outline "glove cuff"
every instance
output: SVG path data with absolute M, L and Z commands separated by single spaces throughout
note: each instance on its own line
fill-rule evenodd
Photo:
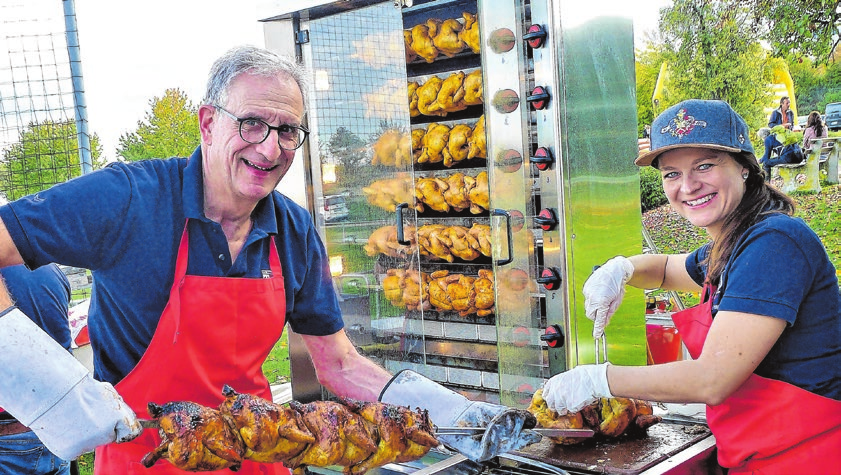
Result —
M 634 273 L 635 268 L 632 262 L 627 258 L 623 256 L 616 256 L 611 260 L 615 260 L 620 265 L 623 272 L 623 278 L 622 280 L 623 284 L 628 282 L 632 277 Z
M 607 375 L 607 369 L 610 363 L 602 363 L 604 364 L 589 365 L 585 366 L 587 369 L 588 375 L 593 383 L 594 395 L 601 398 L 614 398 L 610 390 Z
M 422 375 L 411 370 L 403 370 L 398 373 L 386 384 L 379 397 L 380 402 L 404 406 L 413 409 L 417 407 L 428 410 L 431 421 L 436 425 L 451 426 L 464 412 L 469 407 L 474 403 L 462 395 L 441 385 Z

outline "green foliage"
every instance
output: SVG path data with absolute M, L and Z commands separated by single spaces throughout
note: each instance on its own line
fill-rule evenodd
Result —
M 661 9 L 660 28 L 664 43 L 659 46 L 668 62 L 670 71 L 670 87 L 666 106 L 690 98 L 725 100 L 755 129 L 765 124 L 764 107 L 770 99 L 768 84 L 772 82 L 773 61 L 769 59 L 759 42 L 761 38 L 758 31 L 752 28 L 752 12 L 739 0 L 715 0 L 700 2 L 696 0 L 675 0 L 673 6 Z
M 788 145 L 797 144 L 802 142 L 802 133 L 794 132 L 787 129 L 781 125 L 777 125 L 771 129 L 771 133 L 776 135 L 776 139 L 783 145 Z
M 162 98 L 155 97 L 149 101 L 151 110 L 146 112 L 144 121 L 138 121 L 136 131 L 122 135 L 119 140 L 117 155 L 128 161 L 135 161 L 154 158 L 167 158 L 175 156 L 190 156 L 200 142 L 200 136 L 197 115 L 197 109 L 187 97 L 185 93 L 177 89 L 167 89 Z
M 357 135 L 345 127 L 338 127 L 335 133 L 331 135 L 326 144 L 326 151 L 328 156 L 337 164 L 336 175 L 338 183 L 347 188 L 351 188 L 360 183 L 361 176 L 360 171 L 361 165 L 366 157 L 366 143 Z
M 839 40 L 838 33 L 841 22 L 841 13 L 838 8 L 841 2 L 833 0 L 745 0 L 744 5 L 755 13 L 750 24 L 754 29 L 766 32 L 765 38 L 770 44 L 776 56 L 796 58 L 813 56 L 821 64 L 829 61 Z
M 640 191 L 641 207 L 643 212 L 653 209 L 668 203 L 668 200 L 663 190 L 662 182 L 662 178 L 658 170 L 652 167 L 640 167 Z
M 64 182 L 81 174 L 79 150 L 75 120 L 56 122 L 48 120 L 42 123 L 30 123 L 19 135 L 19 141 L 3 152 L 3 160 L 0 164 L 0 189 L 10 201 L 46 189 L 55 184 Z M 90 136 L 92 168 L 98 168 L 102 166 L 100 159 L 102 151 L 98 136 Z
M 636 81 L 636 93 L 638 124 L 638 131 L 637 137 L 642 136 L 642 132 L 645 124 L 651 124 L 655 116 L 652 103 L 652 98 L 659 73 L 660 67 L 664 60 L 663 56 L 660 52 L 650 49 L 636 52 L 637 60 L 635 65 Z

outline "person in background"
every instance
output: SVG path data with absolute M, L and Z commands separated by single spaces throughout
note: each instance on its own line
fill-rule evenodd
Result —
M 759 138 L 763 140 L 765 149 L 763 156 L 758 161 L 763 168 L 765 181 L 769 183 L 772 173 L 772 169 L 775 165 L 801 163 L 805 158 L 803 151 L 798 144 L 792 144 L 786 147 L 783 143 L 784 137 L 783 133 L 777 134 L 772 132 L 772 130 L 767 128 L 760 128 L 757 133 Z M 786 130 L 785 133 L 791 133 Z
M 626 284 L 643 289 L 657 288 L 701 293 L 701 304 L 672 315 L 675 324 L 692 359 L 640 367 L 603 364 L 579 366 L 549 379 L 542 393 L 549 407 L 557 412 L 577 411 L 600 397 L 629 397 L 663 402 L 707 404 L 707 422 L 716 439 L 719 464 L 734 474 L 836 473 L 841 462 L 837 444 L 841 438 L 841 298 L 836 271 L 818 236 L 801 219 L 793 217 L 794 201 L 763 181 L 744 120 L 724 101 L 687 100 L 668 109 L 654 121 L 651 151 L 640 154 L 634 163 L 659 169 L 671 207 L 695 226 L 705 229 L 711 241 L 689 254 L 650 254 L 613 258 L 595 270 L 583 286 L 586 315 L 594 321 L 593 337 L 600 337 L 623 298 Z
M 148 418 L 147 403 L 187 400 L 215 408 L 223 401 L 222 386 L 271 399 L 270 386 L 260 367 L 288 324 L 302 337 L 320 382 L 333 394 L 366 401 L 381 400 L 408 406 L 415 396 L 437 426 L 463 425 L 468 420 L 489 427 L 483 437 L 455 436 L 443 440 L 476 461 L 535 442 L 537 435 L 525 429 L 528 413 L 497 405 L 476 402 L 410 372 L 393 375 L 358 353 L 346 335 L 323 244 L 310 214 L 276 189 L 309 134 L 303 124 L 308 75 L 296 62 L 262 49 L 246 46 L 229 50 L 212 65 L 198 115 L 201 143 L 190 157 L 117 163 L 0 207 L 0 265 L 65 263 L 92 270 L 93 288 L 88 325 L 95 366 L 95 378 L 65 360 L 26 322 L 25 314 L 12 307 L 0 321 L 0 405 L 36 423 L 33 428 L 49 448 L 68 458 L 95 448 L 96 474 L 132 473 L 141 459 L 161 442 L 157 430 L 142 430 L 136 416 Z M 282 464 L 259 464 L 246 459 L 237 473 L 244 475 L 290 473 Z M 162 459 L 153 467 L 156 474 L 184 473 Z M 11 304 L 0 287 L 0 309 Z M 37 345 L 14 345 L 23 340 L 39 339 Z
M 802 148 L 804 151 L 811 148 L 812 142 L 816 139 L 824 138 L 828 137 L 828 130 L 823 121 L 819 112 L 817 111 L 812 111 L 809 115 L 807 121 L 807 127 L 803 133 L 803 141 Z
M 786 129 L 791 130 L 794 124 L 794 116 L 793 112 L 790 108 L 790 100 L 788 96 L 783 96 L 780 101 L 780 107 L 774 110 L 769 118 L 768 127 L 773 128 L 774 126 L 781 125 Z
M 645 124 L 644 127 L 643 131 L 642 138 L 647 139 L 649 139 L 651 135 L 651 127 L 649 124 Z

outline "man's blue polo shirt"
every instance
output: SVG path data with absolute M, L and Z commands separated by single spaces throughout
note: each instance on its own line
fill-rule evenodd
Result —
M 90 269 L 93 275 L 92 298 L 88 322 L 97 378 L 115 384 L 134 368 L 151 340 L 171 290 L 178 247 L 186 219 L 189 218 L 190 256 L 187 273 L 191 275 L 260 278 L 268 270 L 268 246 L 275 235 L 286 287 L 287 321 L 296 332 L 311 335 L 330 335 L 344 328 L 331 278 L 326 252 L 308 212 L 277 191 L 259 202 L 253 214 L 253 228 L 236 261 L 232 263 L 227 241 L 220 225 L 207 219 L 203 212 L 202 155 L 199 147 L 190 157 L 114 164 L 18 200 L 0 209 L 0 215 L 26 264 L 33 268 L 53 262 Z M 184 366 L 189 371 L 189 362 L 173 362 Z
M 19 309 L 63 347 L 69 351 L 71 347 L 71 333 L 68 320 L 69 305 L 71 290 L 69 280 L 56 264 L 50 264 L 31 271 L 22 265 L 11 266 L 0 269 L 0 273 L 15 304 Z
M 757 375 L 786 382 L 820 395 L 841 401 L 841 299 L 835 270 L 818 236 L 800 219 L 777 213 L 770 215 L 748 229 L 737 243 L 724 271 L 714 299 L 714 313 L 724 310 L 768 316 L 785 320 L 788 324 L 781 336 L 755 371 Z M 703 282 L 706 270 L 702 263 L 710 248 L 709 243 L 690 254 L 686 262 L 687 271 L 699 285 Z

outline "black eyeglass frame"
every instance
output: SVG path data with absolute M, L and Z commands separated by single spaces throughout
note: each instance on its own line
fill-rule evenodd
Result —
M 288 151 L 298 150 L 308 138 L 310 132 L 306 127 L 287 124 L 282 124 L 278 126 L 273 126 L 269 124 L 261 119 L 252 117 L 244 118 L 239 118 L 221 106 L 213 105 L 214 108 L 222 112 L 228 117 L 238 123 L 238 132 L 241 139 L 246 142 L 252 144 L 259 144 L 265 141 L 273 130 L 278 131 L 278 146 L 282 149 Z M 257 142 L 248 140 L 244 137 L 242 131 L 243 123 L 247 121 L 254 121 L 262 123 L 266 126 L 266 132 L 263 138 Z M 282 128 L 296 129 L 303 133 L 303 136 L 299 143 L 293 148 L 289 148 L 282 146 L 280 138 L 282 133 L 286 132 Z

